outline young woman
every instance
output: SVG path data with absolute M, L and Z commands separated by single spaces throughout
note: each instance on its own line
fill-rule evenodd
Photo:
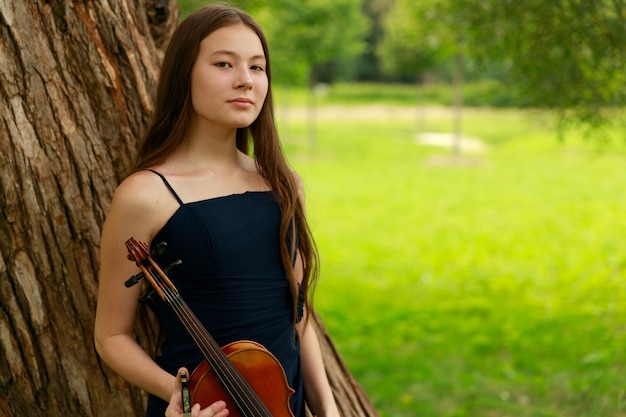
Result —
M 127 289 L 123 283 L 138 270 L 127 258 L 125 243 L 131 236 L 153 247 L 164 240 L 169 247 L 159 262 L 163 265 L 179 258 L 183 263 L 167 273 L 183 298 L 220 346 L 238 340 L 252 340 L 264 346 L 277 357 L 295 394 L 290 397 L 290 407 L 295 417 L 304 417 L 304 400 L 318 417 L 335 417 L 339 415 L 327 380 L 315 331 L 308 329 L 309 293 L 315 278 L 317 254 L 305 217 L 302 187 L 296 174 L 288 167 L 280 145 L 274 120 L 269 57 L 266 39 L 259 25 L 247 14 L 236 8 L 215 4 L 196 11 L 180 24 L 171 40 L 162 65 L 153 119 L 138 153 L 135 170 L 117 188 L 103 230 L 101 244 L 101 271 L 94 340 L 99 354 L 110 367 L 129 382 L 149 392 L 147 416 L 163 416 L 171 398 L 172 405 L 167 411 L 178 415 L 180 398 L 176 375 L 181 366 L 192 371 L 203 358 L 166 303 L 158 299 L 154 305 L 165 340 L 155 361 L 134 339 L 135 317 L 141 290 L 139 285 Z M 220 401 L 193 415 L 224 417 L 228 412 Z

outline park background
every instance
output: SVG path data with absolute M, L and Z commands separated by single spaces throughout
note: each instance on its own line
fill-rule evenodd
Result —
M 281 136 L 290 162 L 305 180 L 309 217 L 321 254 L 322 268 L 315 303 L 338 350 L 383 417 L 417 416 L 614 417 L 626 415 L 624 269 L 626 264 L 623 178 L 624 156 L 624 42 L 626 11 L 620 1 L 511 2 L 373 0 L 311 1 L 233 2 L 256 16 L 268 33 Z M 206 2 L 180 1 L 181 19 Z
M 421 0 L 233 0 L 260 20 L 270 41 L 280 134 L 289 160 L 304 180 L 311 224 L 321 252 L 322 272 L 315 303 L 337 349 L 383 416 L 626 416 L 624 381 L 623 189 L 626 28 L 625 0 Z M 148 0 L 0 0 L 0 364 L 0 416 L 58 417 L 71 414 L 102 417 L 144 414 L 145 393 L 120 378 L 99 359 L 92 343 L 98 283 L 100 232 L 115 188 L 131 169 L 137 145 L 152 113 L 159 66 L 170 35 L 180 19 L 206 1 Z M 337 363 L 325 332 L 320 332 L 328 372 L 345 416 L 378 416 Z M 136 337 L 150 346 L 153 334 L 139 324 Z

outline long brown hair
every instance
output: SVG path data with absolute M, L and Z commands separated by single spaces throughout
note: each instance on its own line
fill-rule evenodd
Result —
M 199 50 L 201 41 L 217 29 L 231 25 L 244 24 L 253 30 L 260 39 L 266 59 L 266 72 L 268 80 L 268 92 L 258 118 L 249 127 L 236 129 L 236 147 L 248 155 L 252 143 L 252 153 L 259 171 L 276 195 L 281 209 L 280 242 L 280 252 L 282 261 L 290 282 L 296 317 L 298 309 L 298 289 L 294 274 L 293 262 L 295 253 L 300 253 L 304 268 L 302 287 L 306 308 L 311 311 L 311 294 L 318 276 L 318 253 L 305 216 L 304 204 L 298 191 L 299 185 L 295 174 L 290 168 L 283 153 L 275 123 L 268 44 L 262 29 L 251 16 L 239 9 L 223 4 L 212 4 L 199 9 L 186 18 L 176 29 L 169 43 L 161 69 L 153 118 L 143 139 L 136 158 L 135 172 L 161 163 L 185 138 L 192 114 L 191 95 L 191 72 Z

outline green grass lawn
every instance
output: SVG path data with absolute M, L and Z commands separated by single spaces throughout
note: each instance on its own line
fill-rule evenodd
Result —
M 626 227 L 622 213 L 626 205 L 623 175 L 626 153 L 620 138 L 601 149 L 573 133 L 560 143 L 544 117 L 513 110 L 469 109 L 464 111 L 464 134 L 482 139 L 487 148 L 483 152 L 452 157 L 448 149 L 422 146 L 415 141 L 419 131 L 450 131 L 452 122 L 445 109 L 429 108 L 422 110 L 379 104 L 356 107 L 331 107 L 328 102 L 318 109 L 315 141 L 308 137 L 305 111 L 280 108 L 280 129 L 290 161 L 304 179 L 310 220 L 322 257 L 322 274 L 314 302 L 345 361 L 384 417 L 429 416 L 593 417 L 626 415 L 626 322 L 624 271 L 626 263 Z

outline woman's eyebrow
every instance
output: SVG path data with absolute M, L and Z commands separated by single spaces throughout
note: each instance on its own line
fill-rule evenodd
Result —
M 213 52 L 212 51 L 211 56 L 218 55 L 225 55 L 234 57 L 238 57 L 240 55 L 232 51 L 224 50 L 217 50 Z M 260 59 L 265 60 L 266 58 L 264 54 L 257 54 L 259 55 L 254 55 L 249 59 Z

